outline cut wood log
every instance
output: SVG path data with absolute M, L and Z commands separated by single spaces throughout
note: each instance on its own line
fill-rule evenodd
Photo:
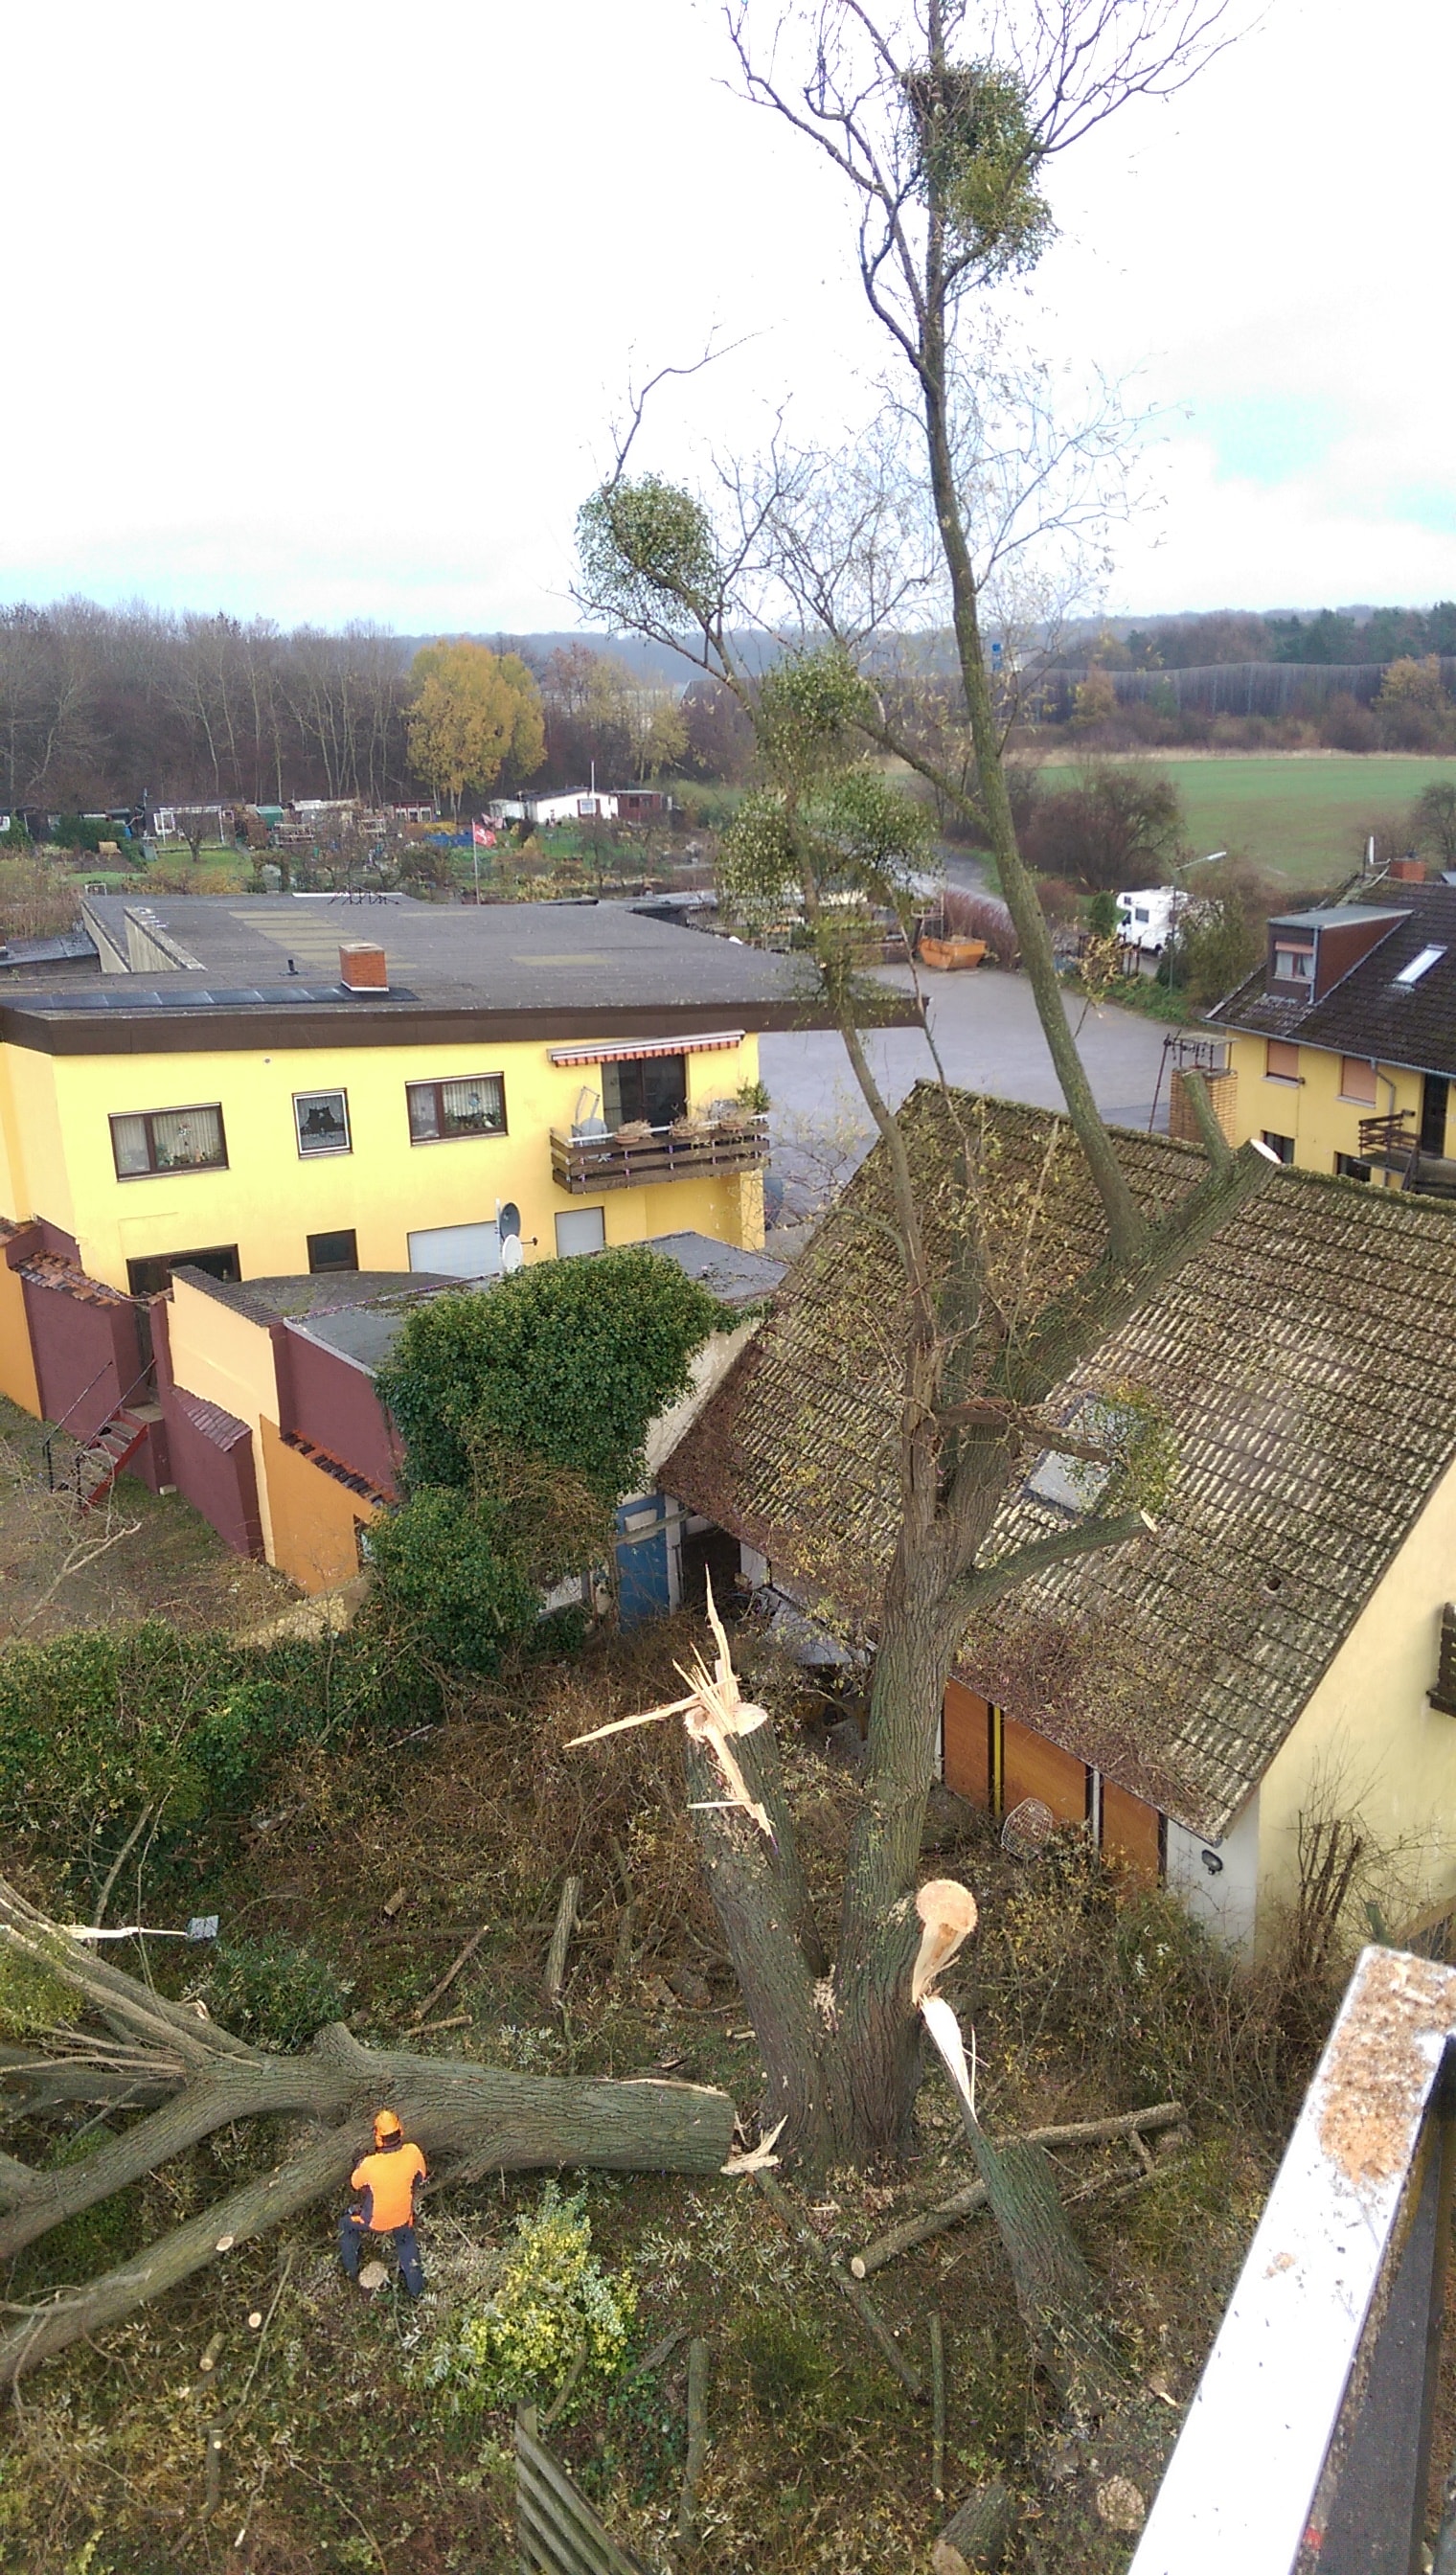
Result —
M 1001 2566 L 1011 2525 L 1010 2497 L 1002 2485 L 995 2483 L 977 2492 L 960 2507 L 932 2544 L 933 2575 L 994 2575 Z
M 418 2008 L 410 2027 L 417 2028 L 425 2021 L 433 2008 L 448 1990 L 484 1940 L 490 1927 L 489 1923 L 483 1923 L 465 1944 L 436 1986 Z
M 679 2550 L 691 2549 L 696 2539 L 698 2496 L 707 2454 L 707 2402 L 709 2363 L 709 2343 L 699 2335 L 690 2344 L 688 2362 L 687 2415 L 687 2449 L 676 2536 Z
M 549 1948 L 544 1981 L 546 2000 L 554 2008 L 560 2004 L 565 1984 L 567 1959 L 571 1940 L 578 1916 L 582 1886 L 581 1876 L 573 1874 L 565 1879 Z
M 312 2048 L 292 2058 L 253 2047 L 80 1949 L 0 1882 L 0 1953 L 18 1954 L 74 1988 L 118 2041 L 73 2027 L 55 2042 L 72 2063 L 87 2058 L 86 2080 L 111 2068 L 129 2074 L 145 2032 L 145 2061 L 169 2088 L 160 2106 L 77 2162 L 37 2172 L 9 2157 L 0 2176 L 2 2259 L 8 2259 L 53 2226 L 133 2183 L 232 2121 L 280 2115 L 315 2122 L 312 2134 L 282 2167 L 257 2176 L 109 2274 L 12 2312 L 18 2323 L 0 2342 L 0 2387 L 77 2339 L 102 2330 L 233 2248 L 342 2187 L 367 2144 L 371 2114 L 384 2102 L 397 2109 L 407 2131 L 445 2171 L 580 2167 L 717 2172 L 730 2151 L 735 2110 L 723 2092 L 679 2081 L 552 2078 L 399 2048 L 369 2050 L 341 2023 L 320 2032 Z M 37 2050 L 0 2051 L 0 2095 L 34 2081 Z
M 849 2268 L 855 2279 L 863 2279 L 900 2254 L 941 2233 L 986 2204 L 985 2186 L 979 2179 L 940 2203 L 905 2219 L 851 2257 Z M 1049 2146 L 1110 2141 L 1122 2137 L 1175 2129 L 1185 2124 L 1186 2112 L 1179 2103 L 1159 2103 L 1142 2110 L 1096 2120 L 1035 2129 L 1010 2142 Z

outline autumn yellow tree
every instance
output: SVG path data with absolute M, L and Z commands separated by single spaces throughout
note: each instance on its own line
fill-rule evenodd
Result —
M 466 789 L 486 790 L 494 785 L 507 763 L 521 779 L 536 773 L 545 759 L 545 726 L 540 693 L 534 676 L 518 654 L 500 654 L 464 638 L 426 646 L 415 656 L 408 742 L 411 764 L 457 817 Z

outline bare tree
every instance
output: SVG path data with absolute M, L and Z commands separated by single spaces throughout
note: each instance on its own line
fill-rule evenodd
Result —
M 715 1900 L 764 2054 L 768 2115 L 808 2159 L 897 2154 L 906 2145 L 921 2059 L 910 1981 L 918 1928 L 911 1903 L 945 1679 L 977 1604 L 1067 1554 L 1143 1536 L 1158 1473 L 1156 1426 L 1130 1413 L 1091 1446 L 1112 1474 L 1101 1504 L 1061 1534 L 990 1562 L 984 1552 L 1000 1500 L 1026 1449 L 1076 1445 L 1041 1408 L 1065 1375 L 1268 1171 L 1255 1153 L 1232 1157 L 1207 1114 L 1208 1179 L 1157 1223 L 1136 1205 L 1076 1051 L 1042 913 L 1019 852 L 1003 762 L 1005 716 L 981 646 L 981 597 L 1010 565 L 1023 598 L 1036 587 L 1035 557 L 1093 529 L 1100 430 L 1068 443 L 1055 434 L 1042 384 L 1006 368 L 995 291 L 1032 264 L 1052 224 L 1042 185 L 1051 159 L 1133 98 L 1171 95 L 1216 42 L 1224 11 L 1214 0 L 1031 0 L 978 13 L 957 0 L 875 10 L 858 0 L 766 7 L 744 0 L 728 17 L 746 91 L 822 151 L 853 195 L 859 276 L 892 358 L 883 434 L 841 504 L 823 474 L 777 447 L 761 467 L 727 471 L 721 515 L 658 477 L 617 472 L 582 509 L 582 600 L 622 626 L 659 638 L 736 691 L 754 720 L 767 787 L 728 837 L 725 866 L 740 898 L 794 888 L 814 936 L 817 968 L 883 1153 L 886 1189 L 865 1220 L 893 1234 L 899 1268 L 897 1533 L 879 1604 L 863 1802 L 851 1841 L 832 1964 L 807 1908 L 765 1730 L 751 1738 L 744 1769 L 775 1822 L 772 1839 L 706 1803 L 697 1818 Z M 856 751 L 891 751 L 988 834 L 1063 1097 L 1106 1221 L 1106 1253 L 1085 1279 L 1034 1321 L 987 1244 L 981 1140 L 942 1085 L 949 1184 L 929 1185 L 876 1083 L 862 1039 L 863 999 L 842 951 L 835 898 L 851 890 L 909 919 L 925 858 L 924 819 Z M 896 715 L 874 655 L 881 627 L 939 592 L 946 600 L 973 775 L 946 774 Z M 811 635 L 752 688 L 731 636 L 775 594 Z

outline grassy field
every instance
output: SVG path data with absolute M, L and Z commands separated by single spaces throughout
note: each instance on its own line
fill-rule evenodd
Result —
M 1260 866 L 1298 885 L 1326 885 L 1336 881 L 1357 866 L 1368 830 L 1397 825 L 1429 780 L 1456 776 L 1456 765 L 1449 760 L 1416 756 L 1324 754 L 1251 757 L 1177 754 L 1149 755 L 1145 765 L 1165 772 L 1177 785 L 1190 843 L 1199 854 L 1223 848 L 1243 853 Z M 1071 783 L 1074 772 L 1071 764 L 1047 764 L 1040 774 L 1048 789 Z

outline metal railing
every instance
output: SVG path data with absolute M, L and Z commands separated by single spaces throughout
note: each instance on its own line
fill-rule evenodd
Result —
M 1456 2142 L 1456 1970 L 1403 1951 L 1367 1947 L 1358 1961 L 1128 2573 L 1134 2575 L 1415 2575 L 1423 2559 Z M 1436 2565 L 1456 2567 L 1456 2524 L 1439 2540 Z
M 141 1388 L 150 1385 L 153 1367 L 149 1363 L 110 1407 L 105 1419 L 89 1438 L 75 1440 L 76 1453 L 65 1470 L 64 1481 L 68 1486 L 74 1483 L 78 1501 L 82 1498 L 81 1460 L 87 1453 L 95 1450 L 101 1433 Z M 114 1366 L 114 1359 L 109 1358 L 51 1427 L 42 1444 L 49 1489 L 54 1492 L 58 1487 L 54 1450 L 54 1442 L 77 1409 Z

